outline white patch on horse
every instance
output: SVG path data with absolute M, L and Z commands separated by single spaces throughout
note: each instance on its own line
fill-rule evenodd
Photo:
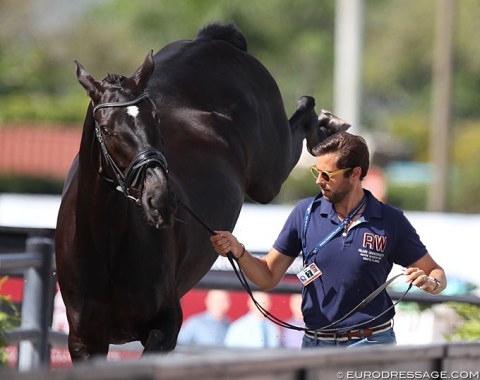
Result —
M 127 109 L 127 114 L 135 118 L 138 115 L 139 111 L 138 107 L 136 106 L 128 106 Z

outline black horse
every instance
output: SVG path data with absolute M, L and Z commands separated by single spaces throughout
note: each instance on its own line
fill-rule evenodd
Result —
M 328 113 L 315 114 L 313 97 L 302 97 L 290 121 L 286 117 L 281 96 L 275 81 L 261 63 L 248 53 L 244 36 L 234 25 L 213 24 L 200 30 L 195 40 L 174 42 L 161 49 L 154 57 L 151 52 L 131 77 L 111 75 L 98 82 L 77 62 L 77 78 L 92 100 L 85 118 L 80 149 L 66 179 L 56 230 L 56 255 L 58 279 L 66 307 L 70 330 L 68 341 L 72 360 L 86 359 L 96 354 L 106 355 L 110 345 L 140 340 L 146 351 L 166 351 L 174 349 L 182 318 L 179 299 L 203 277 L 217 257 L 210 244 L 207 231 L 186 211 L 185 204 L 216 230 L 233 230 L 246 194 L 256 202 L 267 203 L 273 199 L 299 158 L 303 139 L 311 146 L 333 133 L 348 128 L 347 124 Z

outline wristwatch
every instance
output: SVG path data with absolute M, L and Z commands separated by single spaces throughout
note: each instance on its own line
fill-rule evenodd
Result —
M 432 293 L 438 288 L 442 285 L 440 281 L 434 277 L 433 276 L 429 276 L 429 280 L 431 280 L 435 282 L 435 287 L 429 292 Z

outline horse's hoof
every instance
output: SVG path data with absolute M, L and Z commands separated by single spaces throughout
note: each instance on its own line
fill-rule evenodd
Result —
M 336 133 L 345 131 L 352 126 L 344 120 L 337 116 L 326 110 L 322 110 L 318 118 L 318 123 L 319 127 L 324 127 L 328 135 Z
M 314 108 L 315 104 L 315 100 L 313 97 L 309 96 L 303 96 L 298 100 L 297 105 L 297 110 L 309 110 Z

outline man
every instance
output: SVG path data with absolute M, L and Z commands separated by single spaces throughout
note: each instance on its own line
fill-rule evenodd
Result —
M 391 300 L 385 290 L 358 312 L 337 323 L 341 319 L 370 294 L 385 282 L 394 262 L 406 268 L 405 280 L 429 293 L 438 294 L 446 288 L 445 273 L 429 254 L 412 226 L 400 210 L 379 201 L 368 191 L 362 188 L 362 180 L 369 169 L 369 152 L 364 139 L 346 132 L 340 132 L 331 136 L 312 149 L 317 161 L 311 170 L 321 191 L 317 197 L 301 200 L 292 211 L 272 248 L 265 258 L 254 258 L 230 232 L 220 231 L 210 239 L 217 253 L 224 256 L 231 251 L 247 277 L 263 290 L 271 289 L 277 285 L 298 254 L 302 251 L 305 267 L 299 276 L 304 284 L 302 310 L 305 323 L 308 329 L 303 339 L 302 347 L 336 346 L 396 343 L 392 320 L 394 313 Z M 334 330 L 326 332 L 316 331 L 334 323 Z
M 230 307 L 230 297 L 227 291 L 221 290 L 210 290 L 205 297 L 205 302 L 206 310 L 199 314 L 190 317 L 181 328 L 178 338 L 178 343 L 182 345 L 210 346 L 223 347 L 226 333 L 230 324 L 227 314 Z

